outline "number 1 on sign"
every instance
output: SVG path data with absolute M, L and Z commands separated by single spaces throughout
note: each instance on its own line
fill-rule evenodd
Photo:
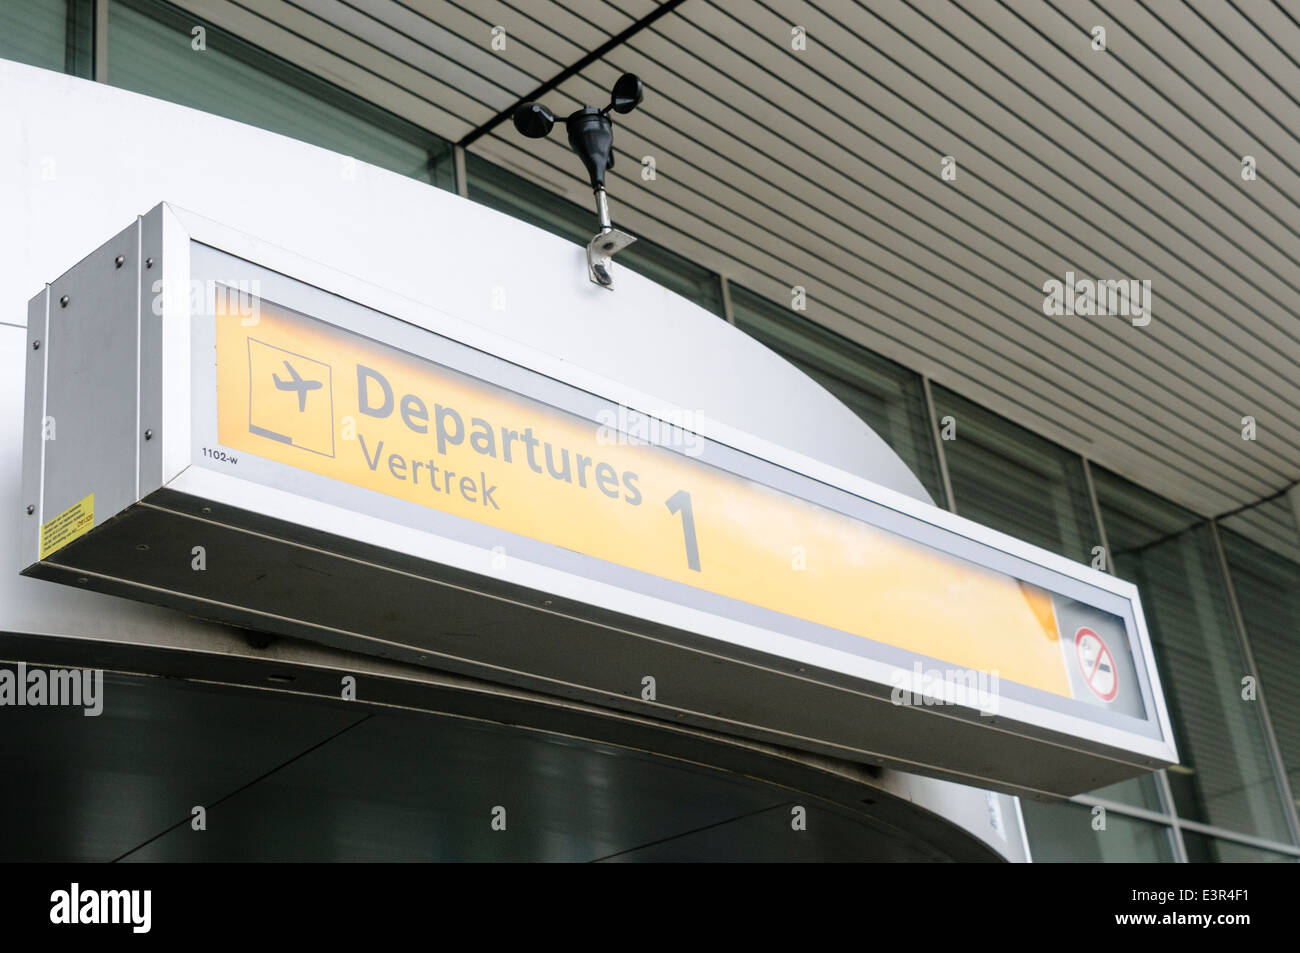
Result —
M 688 567 L 694 571 L 701 571 L 695 525 L 690 494 L 686 491 L 680 489 L 665 502 L 671 513 L 681 513 Z

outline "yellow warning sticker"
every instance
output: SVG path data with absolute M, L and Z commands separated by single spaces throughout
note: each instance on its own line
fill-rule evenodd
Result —
M 41 528 L 40 557 L 42 561 L 67 544 L 88 532 L 94 526 L 94 496 L 92 492 L 80 501 L 44 523 Z

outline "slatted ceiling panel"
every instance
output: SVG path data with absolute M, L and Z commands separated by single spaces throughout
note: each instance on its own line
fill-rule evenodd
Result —
M 1172 172 L 1186 184 L 1196 186 L 1198 198 L 1222 202 L 1225 208 L 1242 215 L 1260 211 L 1252 196 L 1221 189 L 1223 172 L 1232 171 L 1239 156 L 1221 149 L 1171 96 L 1187 91 L 1185 83 L 1167 69 L 1153 63 L 1144 45 L 1145 38 L 1130 38 L 1129 45 L 1109 58 L 1094 57 L 1087 45 L 1087 29 L 1078 22 L 1095 20 L 1112 24 L 1116 21 L 1098 9 L 1094 17 L 1075 12 L 1073 19 L 1051 3 L 1034 7 L 1018 3 L 1014 9 L 1000 4 L 983 9 L 981 18 L 996 35 L 1004 36 L 1009 44 L 1028 43 L 1059 56 L 1071 65 L 1066 71 L 1051 73 L 1047 94 L 1053 107 L 1073 101 L 1087 105 L 1086 111 L 1075 110 L 1081 119 L 1092 120 L 1078 131 L 1089 138 L 1104 132 L 1112 137 L 1111 147 L 1122 145 L 1132 153 L 1116 155 L 1118 160 L 1132 159 L 1134 169 L 1160 185 Z M 1113 8 L 1135 9 L 1131 4 L 1112 4 Z M 1224 164 L 1232 159 L 1233 167 L 1225 169 Z
M 1106 213 L 1106 208 L 1108 208 L 1108 204 L 1104 203 L 1096 203 L 1097 207 L 1096 212 L 1102 213 Z M 1177 160 L 1177 156 L 1174 156 L 1174 159 Z M 1056 82 L 1053 78 L 1052 82 Z M 1156 174 L 1161 174 L 1157 172 Z M 1091 99 L 1091 96 L 1088 97 Z
M 602 103 L 620 71 L 637 71 L 648 84 L 645 105 L 617 122 L 618 163 L 610 180 L 615 221 L 787 306 L 795 283 L 809 289 L 809 311 L 790 320 L 813 320 L 948 385 L 961 394 L 1205 514 L 1263 497 L 1300 475 L 1300 328 L 1294 304 L 1300 285 L 1300 149 L 1292 132 L 1300 115 L 1300 24 L 1277 5 L 1262 2 L 1091 0 L 1080 2 L 887 0 L 815 4 L 769 0 L 689 0 L 542 98 L 561 116 L 580 105 Z M 653 0 L 616 5 L 588 0 L 203 0 L 189 8 L 447 138 L 458 139 L 657 7 Z M 1156 320 L 1139 330 L 1119 318 L 1047 318 L 1041 314 L 1042 283 L 1070 269 L 1083 277 L 1152 278 Z M 560 127 L 547 142 L 524 140 L 505 122 L 470 148 L 588 208 L 591 194 Z M 1241 441 L 1239 419 L 1248 412 L 1260 420 L 1260 441 Z M 1240 181 L 1240 154 L 1260 158 L 1260 181 Z M 1089 29 L 1106 24 L 1110 53 L 1091 51 Z M 942 155 L 958 156 L 958 182 L 939 181 Z M 794 22 L 810 31 L 807 52 L 788 49 Z M 649 154 L 658 162 L 655 182 L 641 180 L 639 158 Z M 490 28 L 507 28 L 507 51 L 490 51 Z
M 1235 408 L 1234 409 L 1235 411 Z
M 479 48 L 511 64 L 520 74 L 514 98 L 501 104 L 500 109 L 505 109 L 520 97 L 550 78 L 587 51 L 576 47 L 560 56 L 549 55 L 543 42 L 538 37 L 546 32 L 527 18 L 509 10 L 499 3 L 478 2 L 466 5 L 436 4 L 436 12 L 430 12 L 428 16 L 439 18 L 439 22 L 468 36 L 481 38 Z M 506 51 L 490 51 L 491 31 L 496 25 L 506 28 Z
M 1246 268 L 1255 270 L 1254 274 L 1243 274 L 1246 290 L 1252 289 L 1251 282 L 1264 282 L 1272 287 L 1268 293 L 1274 306 L 1270 308 L 1268 303 L 1261 304 L 1257 299 L 1250 303 L 1231 292 L 1241 284 L 1228 285 L 1220 279 L 1216 282 L 1218 288 L 1233 296 L 1236 302 L 1247 304 L 1259 316 L 1269 315 L 1274 322 L 1273 327 L 1261 329 L 1260 339 L 1283 346 L 1294 348 L 1295 344 L 1294 332 L 1286 326 L 1288 322 L 1277 320 L 1284 315 L 1281 295 L 1291 295 L 1288 290 L 1272 276 L 1258 268 L 1250 255 L 1267 254 L 1274 251 L 1262 246 L 1257 234 L 1249 226 L 1249 222 L 1239 217 L 1225 220 L 1232 228 L 1232 233 L 1223 228 L 1217 236 L 1206 231 L 1210 239 L 1230 239 L 1235 242 L 1235 250 L 1243 254 L 1236 256 L 1232 264 L 1236 268 L 1244 264 Z M 1232 182 L 1235 178 L 1235 170 L 1239 168 L 1239 156 L 1223 156 L 1223 161 L 1215 166 L 1206 167 L 1204 156 L 1173 144 L 1166 140 L 1161 140 L 1161 147 L 1155 151 L 1173 172 L 1182 173 L 1184 169 L 1191 169 L 1203 183 L 1205 178 L 1209 177 L 1209 190 L 1213 188 L 1227 168 L 1227 181 Z M 1219 224 L 1211 213 L 1218 211 L 1234 211 L 1238 216 L 1242 215 L 1242 208 L 1230 209 L 1226 207 L 1202 208 L 1200 219 L 1211 228 L 1218 228 Z M 1139 147 L 1152 148 L 1148 141 L 1155 134 L 1150 128 L 1138 137 Z M 1222 243 L 1213 248 L 1213 256 L 1222 261 L 1226 251 L 1234 250 Z M 1243 196 L 1237 196 L 1243 201 L 1253 197 L 1253 190 L 1228 189 L 1230 201 L 1236 192 L 1241 191 Z M 1219 198 L 1210 191 L 1200 191 L 1192 198 L 1213 199 Z M 1204 135 L 1194 135 L 1192 141 L 1207 147 Z M 1283 268 L 1283 274 L 1292 270 L 1286 263 L 1274 263 L 1274 267 Z M 1209 251 L 1213 244 L 1200 241 L 1200 246 Z M 1216 274 L 1208 272 L 1205 277 L 1212 281 L 1216 281 Z M 1259 209 L 1245 208 L 1245 216 Z M 1290 358 L 1284 358 L 1281 362 L 1285 365 L 1292 363 Z M 1172 76 L 1166 71 L 1160 79 L 1168 79 Z M 1174 194 L 1166 189 L 1166 194 Z M 1120 125 L 1129 125 L 1127 121 Z
M 1173 92 L 1169 99 L 1183 112 L 1189 126 L 1202 129 L 1222 151 L 1221 157 L 1229 163 L 1240 159 L 1243 146 L 1272 169 L 1268 180 L 1277 186 L 1278 197 L 1287 205 L 1288 220 L 1294 225 L 1296 187 L 1300 182 L 1288 153 L 1293 156 L 1296 142 L 1291 127 L 1300 117 L 1300 106 L 1259 67 L 1256 56 L 1245 51 L 1186 2 L 1172 9 L 1191 13 L 1175 22 L 1159 5 L 1136 5 L 1115 9 L 1128 29 L 1138 31 L 1146 43 L 1136 55 L 1124 58 L 1138 72 L 1149 75 L 1162 68 Z M 1218 15 L 1227 24 L 1240 18 L 1226 9 Z M 1230 114 L 1219 105 L 1230 100 L 1236 107 Z M 1254 42 L 1249 47 L 1266 53 L 1268 46 Z M 1208 57 L 1201 50 L 1212 49 L 1215 55 Z
M 1228 6 L 1239 15 L 1239 19 L 1225 18 L 1226 24 L 1240 31 L 1232 35 L 1239 43 L 1253 50 L 1264 48 L 1258 44 L 1258 36 L 1263 36 L 1267 41 L 1267 47 L 1276 50 L 1290 62 L 1300 64 L 1300 23 L 1295 12 L 1289 12 L 1284 5 L 1250 2 L 1243 3 L 1238 0 L 1227 0 Z M 1219 21 L 1220 15 L 1215 11 L 1216 3 L 1207 3 L 1197 0 L 1192 5 L 1208 15 L 1214 21 Z
M 639 2 L 599 5 L 590 2 L 578 11 L 559 3 L 534 1 L 484 0 L 473 4 L 475 10 L 497 23 L 516 24 L 515 35 L 560 60 L 566 68 L 642 17 L 652 12 L 658 4 L 653 0 L 643 0 Z
M 1032 183 L 1039 194 L 1051 197 L 1053 204 L 1039 220 L 1053 234 L 1067 223 L 1089 247 L 1103 250 L 1119 245 L 1127 254 L 1104 253 L 1106 271 L 1081 266 L 1084 261 L 1096 257 L 1074 251 L 1062 256 L 1061 265 L 1094 273 L 1110 273 L 1119 262 L 1126 266 L 1120 273 L 1155 274 L 1161 276 L 1162 305 L 1181 304 L 1180 310 L 1193 314 L 1208 303 L 1196 289 L 1205 283 L 1203 275 L 1188 261 L 1174 265 L 1174 259 L 1162 256 L 1147 242 L 1116 241 L 1106 236 L 1125 236 L 1132 232 L 1133 218 L 1105 222 L 1105 230 L 1094 227 L 1076 211 L 1097 205 L 1097 194 L 1106 184 L 1072 156 L 1068 156 L 1037 130 L 1009 111 L 999 134 L 1005 136 L 1010 130 L 1028 138 L 1029 150 L 1017 142 L 1009 163 L 1002 158 L 989 179 L 994 188 L 1005 182 Z M 1237 349 L 1235 341 L 1222 335 L 1215 335 L 1214 347 Z M 1177 234 L 1164 227 L 1163 234 L 1154 236 L 1166 249 Z M 1124 209 L 1126 202 L 1107 202 L 1097 210 L 1107 217 L 1110 209 Z M 1227 289 L 1242 284 L 1239 275 L 1229 275 L 1219 284 Z M 1073 133 L 1067 124 L 1054 131 L 1068 142 Z M 1241 301 L 1227 302 L 1219 295 L 1218 309 L 1240 307 Z M 1046 189 L 1033 173 L 1045 169 L 1049 179 Z M 1161 329 L 1178 328 L 1184 321 L 1161 322 Z M 1295 390 L 1287 378 L 1277 377 L 1281 386 Z M 1047 154 L 1048 163 L 1043 162 L 1044 145 L 1059 152 Z M 960 62 L 960 55 L 953 51 L 954 61 L 964 68 L 972 64 Z M 1177 297 L 1171 294 L 1170 279 L 1176 282 Z M 1032 102 L 1028 100 L 1019 106 L 1032 109 Z M 1088 186 L 1092 191 L 1080 190 L 1079 185 Z M 1061 196 L 1062 189 L 1068 190 L 1068 195 Z M 983 170 L 975 170 L 977 178 Z M 1285 343 L 1295 344 L 1289 337 Z
M 1222 0 L 1209 4 L 1201 0 L 1187 0 L 1188 7 L 1196 12 L 1207 29 L 1213 30 L 1244 59 L 1251 63 L 1253 70 L 1248 78 L 1236 73 L 1238 84 L 1244 78 L 1249 79 L 1249 88 L 1268 87 L 1268 99 L 1274 102 L 1279 95 L 1284 101 L 1276 113 L 1282 120 L 1283 142 L 1294 141 L 1294 125 L 1288 128 L 1287 121 L 1295 121 L 1300 106 L 1296 94 L 1300 87 L 1300 60 L 1293 58 L 1276 43 L 1277 37 L 1262 33 L 1251 16 L 1263 11 L 1263 5 L 1255 3 L 1248 9 L 1233 5 L 1236 16 L 1222 15 Z M 1261 34 L 1267 42 L 1259 43 Z
M 1300 544 L 1297 540 L 1296 527 L 1296 515 L 1285 495 L 1224 518 L 1220 523 L 1221 527 L 1236 533 L 1300 566 Z
M 1038 297 L 1038 301 L 1035 302 L 1036 305 L 1041 299 L 1041 293 L 1039 293 Z M 634 46 L 638 41 L 639 43 L 639 37 L 638 40 L 632 42 Z M 1036 315 L 1036 317 L 1040 317 L 1041 319 L 1041 315 Z
M 1165 321 L 1160 324 L 1159 328 L 1163 330 L 1172 327 L 1177 327 L 1178 322 L 1173 322 Z M 1168 286 L 1168 282 L 1162 282 L 1161 286 L 1162 290 L 1167 290 Z M 1163 296 L 1163 303 L 1167 303 L 1170 295 L 1167 294 Z M 1161 278 L 1165 277 L 1165 275 L 1161 273 Z M 1096 201 L 1091 199 L 1088 201 Z

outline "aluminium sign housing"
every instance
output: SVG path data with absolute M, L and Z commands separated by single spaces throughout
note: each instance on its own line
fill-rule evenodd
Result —
M 1164 766 L 1177 758 L 1136 587 L 713 421 L 673 419 L 671 394 L 635 395 L 572 366 L 235 231 L 161 204 L 50 285 L 30 303 L 23 494 L 32 507 L 22 538 L 27 574 L 170 606 L 251 629 L 286 634 L 797 748 L 1020 793 L 1070 795 Z

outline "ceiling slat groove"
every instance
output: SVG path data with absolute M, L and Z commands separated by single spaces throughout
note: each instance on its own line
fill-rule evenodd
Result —
M 989 343 L 949 324 L 937 324 L 938 328 L 948 328 L 947 338 L 957 334 L 986 355 L 1003 369 L 997 372 L 1009 381 L 1018 379 L 1022 387 L 1026 372 L 1042 381 L 1043 387 L 1038 398 L 1047 404 L 1060 374 L 1060 364 L 1040 359 L 1029 363 L 1024 353 L 1010 356 L 991 347 Z M 1119 427 L 1130 427 L 1123 410 L 1132 406 L 1115 399 L 1110 392 L 1101 392 L 1101 396 L 1095 398 L 1110 407 L 1088 402 L 1093 411 L 1111 420 Z M 918 327 L 936 326 L 936 319 L 926 312 L 912 309 L 912 321 L 902 322 L 894 315 L 880 312 L 882 319 L 894 323 L 901 323 L 914 333 Z M 565 168 L 566 154 L 562 147 L 551 143 L 555 160 L 547 163 L 558 171 Z M 717 228 L 717 223 L 709 219 L 709 228 L 718 230 L 722 241 L 746 242 L 732 231 Z M 824 281 L 809 292 L 837 290 L 850 282 Z M 749 244 L 752 252 L 766 254 L 782 265 L 791 266 L 789 260 L 774 256 L 772 250 Z M 1136 435 L 1131 444 L 1135 448 L 1152 443 L 1149 433 Z M 932 334 L 926 339 L 933 345 L 950 346 L 947 341 L 940 342 L 940 336 Z M 1164 444 L 1163 440 L 1156 438 L 1155 442 L 1164 445 L 1172 453 L 1180 452 L 1176 444 Z M 882 290 L 883 294 L 895 299 L 903 307 L 911 307 L 907 301 Z M 627 204 L 629 209 L 643 211 L 644 205 L 634 202 Z M 1169 422 L 1150 419 L 1149 424 L 1166 426 Z M 1191 435 L 1198 432 L 1195 427 L 1187 427 L 1186 432 Z M 1232 461 L 1233 457 L 1219 456 L 1220 461 Z M 862 301 L 866 296 L 860 295 L 852 300 Z M 1198 463 L 1204 468 L 1206 461 L 1201 458 Z M 1239 484 L 1247 493 L 1253 491 Z
M 649 87 L 643 108 L 619 119 L 611 193 L 616 221 L 786 306 L 794 283 L 809 288 L 810 310 L 790 318 L 817 322 L 1206 516 L 1274 494 L 1300 475 L 1300 128 L 1300 19 L 1283 5 L 1221 0 L 952 3 L 918 0 L 815 4 L 769 0 L 690 0 L 545 94 L 556 113 L 601 100 L 620 70 L 639 72 Z M 458 142 L 656 8 L 652 0 L 615 4 L 588 0 L 190 0 L 196 12 L 437 134 Z M 1069 271 L 1092 278 L 1150 278 L 1157 299 L 1153 322 L 1141 330 L 1123 320 L 1044 316 L 1042 284 Z M 591 193 L 561 133 L 542 143 L 523 140 L 506 124 L 474 143 L 474 151 L 588 207 Z M 937 174 L 942 156 L 958 156 L 959 179 L 945 184 Z M 1260 439 L 1243 442 L 1238 421 L 1248 413 L 1259 419 Z M 1108 26 L 1109 52 L 1090 50 L 1092 23 Z M 808 50 L 787 50 L 794 24 L 808 28 Z M 1240 181 L 1240 157 L 1259 159 L 1259 179 Z M 656 181 L 640 179 L 640 156 L 656 157 Z M 1243 519 L 1254 538 L 1272 541 L 1267 523 Z M 490 49 L 490 29 L 506 28 L 508 48 Z

